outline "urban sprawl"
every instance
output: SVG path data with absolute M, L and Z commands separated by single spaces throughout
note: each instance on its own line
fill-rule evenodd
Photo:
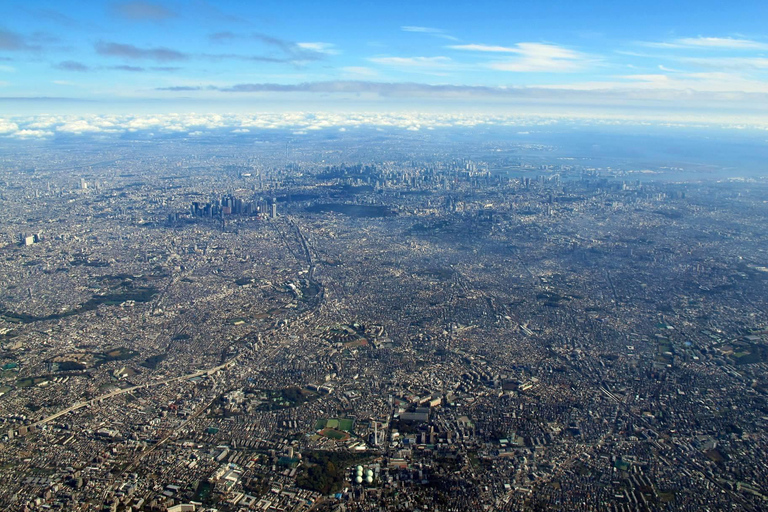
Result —
M 765 510 L 768 506 L 768 184 L 765 180 L 675 181 L 663 170 L 600 168 L 556 156 L 545 146 L 494 142 L 463 156 L 460 143 L 419 150 L 402 139 L 369 143 L 315 141 L 242 145 L 219 142 L 104 143 L 8 148 L 0 163 L 0 506 L 10 511 L 132 511 L 595 510 Z

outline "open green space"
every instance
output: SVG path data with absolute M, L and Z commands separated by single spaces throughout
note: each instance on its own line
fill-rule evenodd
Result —
M 346 418 L 339 420 L 339 429 L 345 431 L 350 432 L 353 428 L 354 424 L 354 420 Z
M 158 292 L 157 288 L 149 286 L 114 291 L 104 294 L 96 294 L 90 299 L 78 307 L 67 311 L 43 316 L 37 316 L 24 313 L 14 312 L 6 309 L 0 308 L 0 318 L 11 323 L 27 324 L 42 321 L 55 320 L 65 318 L 96 309 L 101 305 L 119 305 L 127 301 L 131 300 L 138 303 L 145 303 L 150 301 Z
M 333 429 L 348 432 L 352 432 L 354 426 L 355 420 L 350 418 L 330 418 L 328 419 L 318 419 L 315 425 L 315 430 L 329 429 Z
M 80 351 L 60 355 L 51 360 L 53 372 L 72 372 L 81 371 L 93 367 L 97 367 L 105 363 L 113 361 L 123 361 L 131 359 L 139 355 L 139 352 L 130 349 L 126 347 L 119 346 L 108 349 L 102 352 Z
M 314 392 L 296 387 L 289 387 L 276 390 L 264 390 L 260 392 L 260 397 L 262 402 L 257 409 L 261 411 L 268 411 L 295 407 L 315 399 L 319 396 Z
M 342 452 L 314 451 L 304 454 L 305 465 L 302 465 L 296 481 L 299 487 L 325 494 L 331 494 L 340 490 L 344 481 L 344 473 L 346 468 L 371 457 L 366 454 Z
M 155 369 L 167 356 L 166 352 L 165 353 L 157 354 L 149 357 L 144 360 L 140 365 L 150 369 Z

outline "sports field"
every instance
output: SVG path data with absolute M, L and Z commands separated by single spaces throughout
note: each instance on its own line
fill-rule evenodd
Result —
M 332 418 L 328 419 L 320 419 L 316 422 L 315 426 L 315 430 L 319 430 L 327 428 L 330 429 L 336 429 L 347 432 L 352 432 L 354 427 L 355 420 L 350 418 Z

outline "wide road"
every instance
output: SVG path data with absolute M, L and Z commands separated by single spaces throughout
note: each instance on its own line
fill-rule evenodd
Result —
M 77 402 L 66 408 L 40 420 L 30 425 L 30 432 L 38 427 L 79 409 L 98 403 L 102 401 L 125 393 L 129 393 L 133 391 L 163 385 L 174 382 L 213 374 L 231 365 L 238 359 L 239 354 L 225 363 L 218 366 L 203 370 L 199 370 L 190 374 L 168 378 L 149 383 L 136 385 L 131 387 L 118 389 L 83 402 Z

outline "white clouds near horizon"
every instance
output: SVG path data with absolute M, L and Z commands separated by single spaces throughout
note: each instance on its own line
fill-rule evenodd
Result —
M 659 115 L 646 112 L 632 115 L 550 114 L 429 114 L 414 112 L 392 113 L 360 112 L 356 113 L 304 112 L 287 112 L 280 114 L 269 113 L 253 114 L 193 114 L 137 115 L 27 116 L 0 119 L 0 137 L 26 139 L 53 137 L 58 134 L 68 136 L 119 136 L 126 133 L 179 134 L 196 137 L 221 131 L 225 133 L 249 134 L 259 130 L 291 130 L 298 133 L 327 129 L 342 131 L 362 127 L 412 130 L 443 128 L 468 128 L 482 126 L 550 126 L 554 124 L 604 125 L 623 124 L 627 125 L 653 123 L 665 126 L 700 126 L 743 129 L 747 127 L 755 129 L 768 130 L 768 118 L 756 119 L 723 116 L 703 125 L 701 117 L 694 114 Z M 639 80 L 653 80 L 653 77 L 638 77 Z

